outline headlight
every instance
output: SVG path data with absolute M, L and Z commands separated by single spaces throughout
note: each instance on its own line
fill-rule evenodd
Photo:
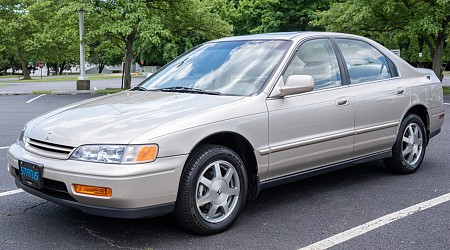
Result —
M 75 160 L 96 162 L 107 163 L 114 163 L 118 164 L 121 163 L 128 164 L 150 162 L 155 160 L 157 156 L 158 150 L 158 146 L 154 144 L 150 145 L 87 145 L 78 147 L 72 154 L 69 159 Z
M 26 135 L 26 128 L 24 127 L 21 132 L 17 140 L 18 144 L 22 146 L 23 147 L 25 147 L 26 139 L 27 138 Z

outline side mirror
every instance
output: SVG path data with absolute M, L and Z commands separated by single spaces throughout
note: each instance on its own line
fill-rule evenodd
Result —
M 314 80 L 312 76 L 308 75 L 292 75 L 287 78 L 287 79 L 284 85 L 278 88 L 278 93 L 273 97 L 281 97 L 303 93 L 311 91 L 314 89 Z

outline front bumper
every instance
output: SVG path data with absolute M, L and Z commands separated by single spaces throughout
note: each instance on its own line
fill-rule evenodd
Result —
M 102 216 L 124 218 L 134 218 L 151 217 L 166 214 L 173 210 L 177 194 L 180 177 L 187 155 L 159 158 L 152 163 L 129 165 L 122 165 L 95 163 L 69 160 L 59 160 L 39 156 L 26 151 L 19 144 L 13 144 L 8 151 L 8 170 L 16 179 L 16 185 L 30 193 L 58 204 L 79 209 L 86 213 Z M 18 179 L 18 159 L 44 165 L 43 175 L 44 181 L 44 189 L 35 189 L 23 184 Z M 102 197 L 80 194 L 74 191 L 73 184 L 79 184 L 93 186 L 108 187 L 112 189 L 112 197 Z

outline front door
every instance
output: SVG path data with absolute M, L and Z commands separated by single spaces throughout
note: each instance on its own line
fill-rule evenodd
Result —
M 303 43 L 300 47 L 283 74 L 283 81 L 291 75 L 311 75 L 315 82 L 315 89 L 311 92 L 280 98 L 269 98 L 267 102 L 269 117 L 269 147 L 267 151 L 269 158 L 268 180 L 283 176 L 342 161 L 349 159 L 352 152 L 354 137 L 354 123 L 355 107 L 353 97 L 348 94 L 348 86 L 343 86 L 341 82 L 341 74 L 333 47 L 328 39 L 315 39 Z

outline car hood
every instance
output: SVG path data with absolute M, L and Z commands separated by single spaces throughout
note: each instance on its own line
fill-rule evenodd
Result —
M 27 136 L 34 139 L 56 144 L 66 145 L 75 147 L 84 144 L 127 144 L 140 135 L 173 120 L 241 99 L 244 97 L 232 96 L 221 96 L 201 94 L 158 92 L 135 92 L 128 91 L 94 100 L 73 105 L 53 111 L 31 122 L 27 128 Z

